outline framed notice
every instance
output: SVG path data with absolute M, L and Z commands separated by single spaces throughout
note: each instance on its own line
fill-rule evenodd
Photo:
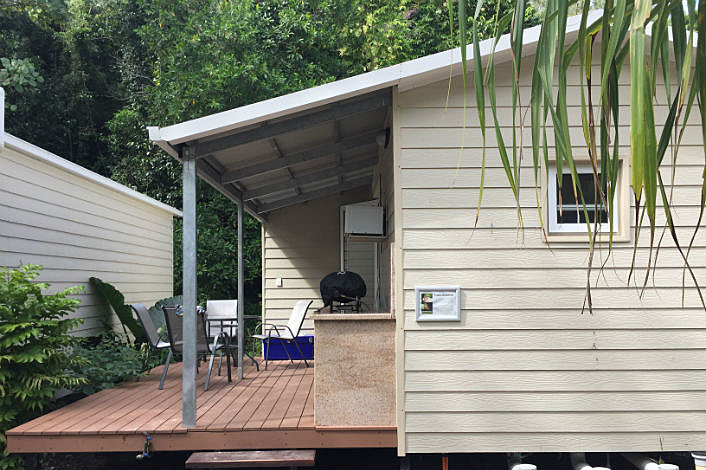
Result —
M 415 287 L 415 297 L 416 319 L 418 322 L 429 321 L 460 321 L 460 287 Z

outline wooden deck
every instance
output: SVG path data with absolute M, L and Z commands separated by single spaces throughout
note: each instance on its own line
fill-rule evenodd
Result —
M 152 436 L 152 449 L 156 451 L 319 448 L 396 447 L 396 430 L 388 428 L 346 428 L 326 429 L 316 428 L 314 422 L 313 367 L 305 368 L 303 364 L 287 367 L 288 362 L 271 362 L 268 371 L 257 372 L 253 366 L 245 366 L 243 380 L 228 384 L 225 375 L 217 376 L 214 369 L 208 392 L 203 390 L 206 367 L 202 364 L 197 380 L 197 428 L 181 428 L 181 364 L 171 364 L 163 391 L 157 389 L 162 367 L 155 368 L 149 376 L 137 382 L 126 383 L 112 389 L 102 391 L 26 423 L 7 432 L 8 449 L 11 453 L 44 452 L 96 452 L 141 451 L 147 435 Z

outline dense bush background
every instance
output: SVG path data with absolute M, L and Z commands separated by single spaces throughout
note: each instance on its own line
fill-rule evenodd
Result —
M 168 125 L 310 87 L 449 48 L 459 41 L 450 35 L 447 2 L 440 0 L 386 2 L 381 0 L 314 0 L 310 1 L 250 0 L 10 0 L 0 3 L 0 57 L 29 61 L 44 81 L 20 90 L 6 86 L 8 106 L 6 125 L 9 132 L 176 207 L 181 205 L 180 168 L 171 158 L 148 142 L 146 125 Z M 236 298 L 237 244 L 235 206 L 205 184 L 200 183 L 198 207 L 198 272 L 199 298 Z M 245 216 L 246 303 L 257 311 L 261 285 L 259 223 Z M 181 224 L 175 221 L 175 294 L 181 291 Z M 486 36 L 491 34 L 496 2 L 486 2 L 480 30 Z M 475 12 L 475 0 L 466 2 L 470 16 Z M 512 0 L 501 0 L 503 12 L 512 5 Z M 534 9 L 528 9 L 528 22 L 535 22 Z

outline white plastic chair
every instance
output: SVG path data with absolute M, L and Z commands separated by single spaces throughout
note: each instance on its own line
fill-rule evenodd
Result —
M 213 342 L 218 336 L 228 335 L 229 339 L 227 354 L 233 352 L 234 343 L 237 339 L 237 316 L 238 300 L 207 300 L 206 313 L 208 328 L 208 335 Z M 259 365 L 252 355 L 244 351 L 245 355 L 249 358 L 259 372 Z M 223 357 L 219 357 L 218 374 L 220 376 Z M 233 360 L 237 363 L 237 359 L 233 356 Z
M 234 328 L 237 328 L 237 300 L 207 300 L 206 312 L 208 323 L 208 332 L 210 339 L 225 333 L 233 337 Z
M 237 330 L 237 300 L 207 300 L 206 311 L 208 338 L 213 342 L 217 337 L 221 337 L 225 334 L 231 338 L 235 338 Z M 217 373 L 220 377 L 223 358 L 223 355 L 220 355 Z M 226 350 L 226 355 L 230 352 Z M 213 356 L 210 361 L 213 362 Z
M 286 343 L 293 342 L 300 354 L 300 357 L 304 360 L 306 367 L 310 367 L 296 340 L 300 332 L 309 307 L 313 301 L 311 300 L 300 300 L 295 305 L 291 313 L 287 325 L 277 325 L 266 323 L 261 324 L 265 327 L 265 334 L 259 334 L 253 335 L 250 337 L 266 341 L 265 362 L 265 370 L 267 370 L 268 358 L 270 350 L 270 344 L 272 340 L 276 340 L 283 344 L 283 347 L 291 363 L 294 364 L 293 360 L 286 347 Z

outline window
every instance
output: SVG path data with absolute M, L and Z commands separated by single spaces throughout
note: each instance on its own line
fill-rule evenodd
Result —
M 574 193 L 571 174 L 569 169 L 565 168 L 562 175 L 562 186 L 560 190 L 557 180 L 557 168 L 553 166 L 549 168 L 548 191 L 548 224 L 550 233 L 578 233 L 587 231 L 586 220 L 587 213 L 592 230 L 597 219 L 600 232 L 608 232 L 610 228 L 607 209 L 602 202 L 599 194 L 595 191 L 593 171 L 592 166 L 583 166 L 577 167 L 578 184 L 581 188 L 586 206 L 585 213 L 579 196 L 578 205 Z M 619 226 L 615 213 L 619 212 L 617 204 L 614 202 L 613 226 L 614 232 L 618 231 Z M 619 191 L 615 191 L 615 202 Z M 604 188 L 604 193 L 608 192 Z

